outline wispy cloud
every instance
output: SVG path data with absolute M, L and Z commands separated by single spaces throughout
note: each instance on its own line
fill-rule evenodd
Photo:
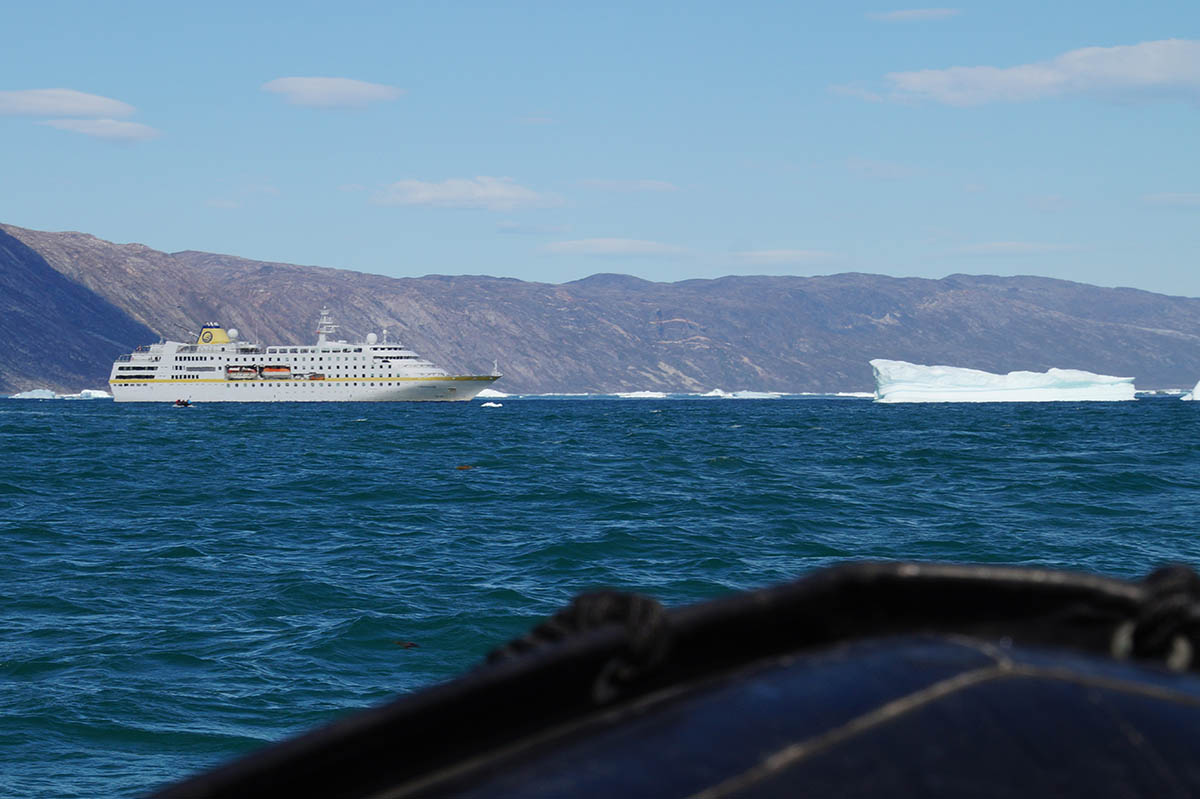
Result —
M 649 179 L 633 180 L 590 179 L 581 181 L 582 185 L 590 188 L 621 192 L 669 192 L 678 191 L 679 187 L 667 181 Z
M 1028 198 L 1027 202 L 1030 208 L 1037 211 L 1049 213 L 1064 211 L 1070 208 L 1070 202 L 1060 195 L 1056 194 L 1036 196 Z
M 898 163 L 854 157 L 847 159 L 846 166 L 852 172 L 862 177 L 880 180 L 898 180 L 914 177 L 920 174 L 920 169 Z
M 1077 246 L 1060 244 L 1036 242 L 1004 241 L 1006 242 L 991 242 L 965 246 L 951 251 L 949 255 L 970 256 L 1027 256 L 1062 253 L 1079 250 Z
M 109 119 L 52 119 L 39 123 L 56 129 L 78 133 L 101 139 L 126 142 L 146 141 L 157 137 L 162 134 L 155 128 L 139 123 Z
M 871 90 L 855 84 L 836 84 L 828 87 L 828 91 L 834 94 L 865 100 L 871 102 L 881 102 L 887 99 L 884 95 L 877 91 Z
M 750 263 L 777 265 L 788 264 L 808 264 L 829 262 L 838 259 L 839 255 L 831 251 L 815 250 L 776 249 L 778 250 L 758 250 L 734 252 L 733 255 L 740 260 Z
M 519 208 L 542 207 L 559 204 L 557 198 L 517 184 L 512 178 L 479 176 L 474 178 L 449 179 L 441 182 L 429 182 L 411 179 L 398 181 L 387 186 L 373 197 L 373 202 L 382 205 L 410 205 L 465 209 L 483 209 L 493 211 L 511 211 Z
M 1141 199 L 1143 204 L 1151 207 L 1172 208 L 1195 208 L 1200 209 L 1200 193 L 1158 193 L 1145 195 Z
M 932 21 L 950 18 L 960 14 L 962 10 L 954 8 L 924 8 L 920 9 L 910 9 L 885 12 L 867 13 L 867 18 L 877 21 L 890 22 Z
M 660 242 L 619 238 L 592 238 L 586 239 L 556 242 L 544 245 L 541 249 L 545 252 L 558 254 L 614 256 L 631 255 L 651 255 L 670 256 L 681 255 L 687 252 L 686 248 Z
M 989 66 L 961 67 L 889 73 L 884 78 L 890 86 L 890 99 L 905 101 L 926 101 L 958 106 L 970 106 L 996 102 L 1016 102 L 1076 94 L 1086 94 L 1126 99 L 1139 98 L 1180 97 L 1200 101 L 1200 40 L 1170 39 L 1111 47 L 1090 47 L 1069 51 L 1050 60 L 1004 68 Z
M 52 89 L 35 89 L 11 91 L 0 91 L 0 114 L 64 117 L 81 116 L 106 117 L 126 116 L 136 111 L 133 106 L 115 99 L 68 89 L 56 88 Z
M 265 91 L 282 95 L 290 104 L 321 108 L 361 108 L 371 103 L 395 100 L 405 93 L 403 89 L 392 86 L 344 78 L 316 77 L 284 77 L 265 82 L 261 88 Z
M 497 227 L 498 232 L 506 234 L 535 235 L 560 234 L 568 231 L 570 226 L 566 225 L 545 225 L 521 223 L 509 220 L 504 220 Z

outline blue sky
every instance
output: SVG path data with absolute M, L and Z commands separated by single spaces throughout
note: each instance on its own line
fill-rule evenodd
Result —
M 169 251 L 195 249 L 401 276 L 470 273 L 562 283 L 601 271 L 667 281 L 732 274 L 829 274 L 848 270 L 934 278 L 953 273 L 1032 274 L 1200 297 L 1200 3 L 986 3 L 931 7 L 864 3 L 460 4 L 340 3 L 93 3 L 44 1 L 6 6 L 0 53 L 0 221 L 44 230 L 77 230 Z

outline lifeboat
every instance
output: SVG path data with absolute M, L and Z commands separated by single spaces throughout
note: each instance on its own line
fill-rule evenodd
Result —
M 322 380 L 326 379 L 324 373 L 310 373 L 308 376 L 308 380 L 313 381 Z
M 293 375 L 289 366 L 271 365 L 261 367 L 261 376 L 265 379 L 290 379 Z
M 230 380 L 244 380 L 253 379 L 258 377 L 258 372 L 257 368 L 250 366 L 226 366 L 226 377 Z

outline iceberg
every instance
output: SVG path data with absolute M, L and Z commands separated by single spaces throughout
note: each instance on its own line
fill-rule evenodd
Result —
M 490 388 L 486 388 L 476 394 L 476 398 L 506 398 L 511 395 Z
M 112 399 L 112 395 L 106 391 L 90 389 L 84 389 L 77 394 L 58 395 L 58 399 L 77 400 L 106 399 Z
M 84 389 L 76 394 L 59 394 L 50 389 L 40 388 L 11 395 L 9 399 L 49 399 L 72 400 L 112 399 L 112 395 L 104 390 Z
M 1181 397 L 1182 400 L 1189 401 L 1200 401 L 1200 381 L 1198 381 L 1195 387 L 1188 393 Z
M 940 365 L 930 366 L 891 360 L 875 359 L 870 361 L 876 382 L 875 401 L 887 403 L 910 402 L 1034 402 L 1057 401 L 1129 401 L 1135 399 L 1134 378 L 1109 376 L 1078 370 L 1052 368 L 1045 372 L 1016 371 L 1001 375 L 972 369 Z

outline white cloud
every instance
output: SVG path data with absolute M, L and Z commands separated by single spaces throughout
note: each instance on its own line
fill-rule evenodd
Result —
M 831 93 L 855 98 L 865 100 L 871 102 L 881 102 L 886 99 L 885 96 L 875 91 L 870 90 L 854 84 L 839 84 L 829 86 L 828 89 Z
M 0 114 L 46 116 L 82 116 L 103 117 L 126 116 L 134 112 L 134 107 L 126 103 L 110 98 L 67 89 L 37 89 L 10 91 L 0 91 Z
M 390 101 L 399 98 L 406 91 L 397 87 L 343 78 L 313 77 L 284 77 L 265 82 L 261 88 L 266 91 L 282 95 L 290 104 L 322 108 L 361 108 L 372 102 Z
M 1114 47 L 1089 47 L 1070 51 L 1047 61 L 1002 68 L 988 66 L 960 67 L 889 73 L 884 77 L 891 87 L 891 99 L 936 102 L 957 106 L 969 106 L 995 102 L 1018 102 L 1072 94 L 1088 94 L 1123 98 L 1171 96 L 1200 100 L 1200 40 L 1169 39 Z
M 569 225 L 541 225 L 521 223 L 509 220 L 500 222 L 496 230 L 501 233 L 512 234 L 527 234 L 534 235 L 557 234 L 568 232 Z
M 439 183 L 416 180 L 401 180 L 387 186 L 372 199 L 375 203 L 383 205 L 421 205 L 438 207 L 506 211 L 527 207 L 541 207 L 557 204 L 557 200 L 551 196 L 542 194 L 516 183 L 512 178 L 480 176 L 473 178 L 448 179 Z
M 866 16 L 870 19 L 878 21 L 891 22 L 926 21 L 945 19 L 959 15 L 962 10 L 954 8 L 925 8 L 917 9 L 898 10 L 889 12 L 868 13 Z
M 1030 208 L 1037 211 L 1050 213 L 1068 210 L 1071 206 L 1070 202 L 1065 198 L 1057 194 L 1030 197 L 1027 201 Z
M 952 251 L 950 255 L 977 256 L 1023 256 L 1051 254 L 1074 251 L 1079 249 L 1072 245 L 1067 245 L 1048 243 L 1008 241 L 1006 242 L 992 242 L 966 246 Z
M 669 192 L 678 190 L 678 186 L 663 180 L 618 180 L 595 179 L 581 181 L 582 185 L 592 188 L 611 191 L 630 192 Z
M 829 251 L 815 250 L 800 250 L 781 249 L 777 250 L 765 250 L 743 251 L 732 253 L 736 257 L 749 263 L 770 264 L 807 264 L 825 262 L 837 259 L 837 254 Z
M 623 255 L 678 255 L 688 252 L 685 248 L 660 242 L 618 238 L 593 238 L 587 239 L 555 242 L 545 245 L 540 249 L 546 252 L 559 254 L 616 256 Z
M 1159 193 L 1146 195 L 1142 197 L 1143 204 L 1154 207 L 1185 208 L 1200 208 L 1200 193 Z
M 107 119 L 52 119 L 40 123 L 57 129 L 79 133 L 101 139 L 130 142 L 151 140 L 161 135 L 157 129 L 140 123 Z
M 920 174 L 920 170 L 903 164 L 860 158 L 848 158 L 846 164 L 849 170 L 863 177 L 880 180 L 899 180 L 914 177 Z

